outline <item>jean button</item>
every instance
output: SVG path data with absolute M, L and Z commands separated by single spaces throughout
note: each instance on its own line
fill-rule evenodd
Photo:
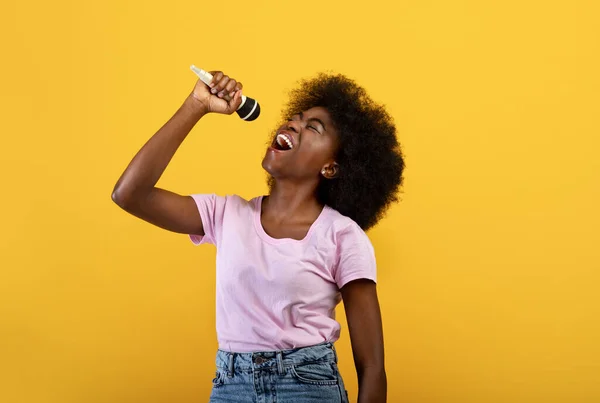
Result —
M 256 356 L 254 362 L 259 365 L 262 364 L 267 361 L 266 359 L 261 356 L 257 356 L 257 358 Z

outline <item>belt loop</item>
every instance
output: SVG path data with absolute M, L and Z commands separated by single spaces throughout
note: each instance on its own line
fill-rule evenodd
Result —
M 338 362 L 338 358 L 336 349 L 333 343 L 330 343 L 331 348 L 334 354 L 335 363 L 337 364 Z
M 282 376 L 284 375 L 284 368 L 283 363 L 282 352 L 281 351 L 277 351 L 276 355 L 278 371 L 279 375 Z
M 230 353 L 229 357 L 228 370 L 228 377 L 232 378 L 234 375 L 234 359 L 235 353 Z

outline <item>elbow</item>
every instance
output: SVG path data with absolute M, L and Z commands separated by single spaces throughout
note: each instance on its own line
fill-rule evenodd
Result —
M 130 183 L 118 181 L 113 189 L 111 196 L 112 201 L 124 210 L 130 213 L 135 214 L 136 211 L 140 210 L 146 199 L 152 191 L 152 189 L 147 190 L 134 183 Z
M 131 207 L 132 201 L 132 197 L 131 192 L 129 192 L 121 186 L 117 184 L 112 191 L 111 198 L 113 202 L 123 209 L 127 211 Z

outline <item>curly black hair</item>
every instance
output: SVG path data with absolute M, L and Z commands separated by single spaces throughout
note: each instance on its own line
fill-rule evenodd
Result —
M 320 106 L 327 109 L 340 136 L 340 145 L 336 158 L 339 168 L 339 175 L 333 179 L 326 179 L 322 177 L 317 189 L 317 197 L 320 202 L 333 208 L 342 214 L 351 218 L 364 230 L 371 228 L 382 218 L 392 202 L 398 201 L 398 194 L 403 181 L 402 175 L 405 165 L 401 147 L 396 137 L 396 129 L 392 119 L 383 106 L 375 103 L 355 81 L 341 74 L 319 73 L 315 78 L 299 80 L 299 86 L 289 92 L 290 97 L 282 112 L 282 121 L 287 121 L 296 113 Z M 273 187 L 273 177 L 268 178 L 269 189 Z

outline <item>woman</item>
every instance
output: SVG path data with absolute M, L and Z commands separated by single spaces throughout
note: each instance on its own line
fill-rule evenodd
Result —
M 213 385 L 210 402 L 348 402 L 348 397 L 337 366 L 337 355 L 333 344 L 339 337 L 341 327 L 335 319 L 335 307 L 343 298 L 359 383 L 359 403 L 385 402 L 387 391 L 381 318 L 376 289 L 376 266 L 373 248 L 364 231 L 373 226 L 396 198 L 401 185 L 404 163 L 391 117 L 368 97 L 363 89 L 342 75 L 319 75 L 314 79 L 302 81 L 293 92 L 261 165 L 269 175 L 269 194 L 248 201 L 236 196 L 218 196 L 213 194 L 179 195 L 155 186 L 176 151 L 196 123 L 207 113 L 232 114 L 241 103 L 242 84 L 220 72 L 212 72 L 214 77 L 210 88 L 200 81 L 174 115 L 139 151 L 116 184 L 112 197 L 120 207 L 145 221 L 174 232 L 189 234 L 193 243 L 213 243 L 217 248 L 216 324 L 219 347 L 216 358 L 217 372 Z

